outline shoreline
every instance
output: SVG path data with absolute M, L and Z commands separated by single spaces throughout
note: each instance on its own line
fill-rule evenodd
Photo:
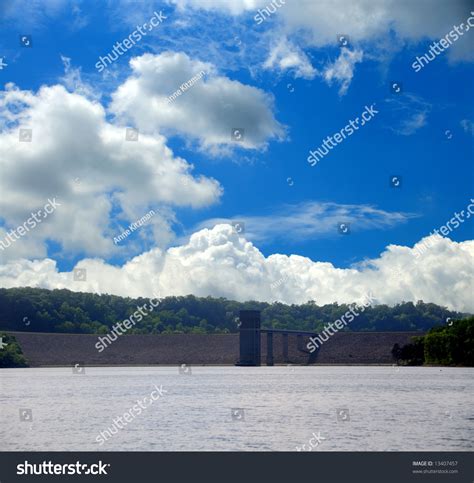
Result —
M 383 367 L 406 368 L 461 368 L 469 368 L 474 366 L 457 366 L 435 365 L 401 365 L 380 363 L 364 364 L 337 363 L 305 364 L 276 364 L 269 366 L 262 364 L 259 366 L 241 366 L 234 364 L 217 364 L 187 363 L 186 367 L 233 367 L 256 368 L 287 367 L 306 367 L 310 368 L 325 367 Z M 147 368 L 155 367 L 160 368 L 179 368 L 183 364 L 85 364 L 84 367 L 89 368 L 102 368 L 123 367 L 138 368 L 142 367 Z M 68 365 L 37 365 L 25 367 L 16 367 L 0 368 L 0 370 L 5 369 L 33 369 L 56 368 L 65 368 L 69 369 L 75 365 Z
M 13 336 L 21 350 L 26 363 L 31 367 L 69 367 L 76 364 L 93 367 L 122 366 L 165 367 L 185 364 L 199 366 L 233 366 L 240 360 L 239 333 L 223 334 L 171 334 L 161 335 L 129 334 L 118 338 L 102 352 L 97 349 L 98 335 L 15 331 L 1 331 L 8 335 Z M 307 336 L 287 335 L 275 333 L 272 340 L 273 356 L 271 362 L 278 366 L 307 366 L 328 365 L 359 366 L 371 365 L 391 366 L 397 363 L 392 353 L 396 344 L 403 346 L 411 341 L 413 336 L 424 335 L 419 332 L 337 332 L 314 353 L 310 353 L 306 350 Z M 261 366 L 266 366 L 268 358 L 267 349 L 267 336 L 261 334 Z

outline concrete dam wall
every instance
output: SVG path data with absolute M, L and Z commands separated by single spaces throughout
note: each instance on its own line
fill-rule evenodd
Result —
M 233 365 L 239 360 L 239 334 L 213 334 L 127 335 L 121 336 L 101 353 L 94 347 L 98 340 L 98 335 L 76 334 L 61 334 L 18 332 L 5 332 L 15 336 L 26 358 L 31 366 L 61 366 L 82 363 L 86 365 L 177 365 L 185 363 L 199 365 Z M 424 334 L 419 332 L 341 332 L 335 334 L 326 341 L 317 353 L 309 354 L 306 348 L 309 337 L 288 336 L 288 355 L 284 354 L 282 334 L 275 334 L 273 341 L 274 364 L 390 364 L 394 362 L 391 353 L 393 346 L 397 343 L 401 346 L 411 342 L 411 337 Z M 265 364 L 267 339 L 263 333 L 261 339 L 261 364 Z

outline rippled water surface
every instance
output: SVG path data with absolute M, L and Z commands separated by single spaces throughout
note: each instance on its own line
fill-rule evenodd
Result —
M 192 367 L 180 374 L 177 367 L 143 367 L 85 368 L 85 374 L 72 374 L 72 368 L 0 369 L 0 450 L 156 450 L 171 451 L 194 450 L 285 450 L 294 451 L 319 434 L 318 451 L 351 450 L 357 451 L 414 450 L 468 450 L 474 447 L 474 368 L 412 368 L 344 366 L 294 367 L 293 366 L 252 368 L 228 367 Z M 163 389 L 161 397 L 152 403 L 150 397 L 155 385 Z M 144 407 L 139 415 L 136 405 L 138 399 Z M 97 440 L 101 432 L 105 442 L 101 445 Z M 129 411 L 128 422 L 122 416 Z

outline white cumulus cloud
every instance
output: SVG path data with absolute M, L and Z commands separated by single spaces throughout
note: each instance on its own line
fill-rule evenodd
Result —
M 24 224 L 31 214 L 42 208 L 50 198 L 56 197 L 61 206 L 28 234 L 28 238 L 37 242 L 30 256 L 39 256 L 45 253 L 46 242 L 54 241 L 60 244 L 64 253 L 75 252 L 97 255 L 111 255 L 116 248 L 112 238 L 122 231 L 120 223 L 126 225 L 140 218 L 152 208 L 158 214 L 152 218 L 147 229 L 141 230 L 141 237 L 149 232 L 156 245 L 166 245 L 173 237 L 171 226 L 174 214 L 167 208 L 176 206 L 196 208 L 204 207 L 219 201 L 222 189 L 216 180 L 192 174 L 193 166 L 175 155 L 166 145 L 166 140 L 162 135 L 148 136 L 140 133 L 138 141 L 125 141 L 125 127 L 113 124 L 107 120 L 105 108 L 98 102 L 68 91 L 60 85 L 44 86 L 36 93 L 21 90 L 9 83 L 0 94 L 0 122 L 3 126 L 0 136 L 3 154 L 0 158 L 0 236 L 2 240 L 8 231 Z M 0 252 L 1 259 L 15 258 L 30 246 L 31 241 L 19 240 L 8 249 Z M 19 142 L 19 129 L 31 129 L 32 142 Z
M 159 55 L 146 54 L 133 59 L 130 63 L 133 73 L 117 90 L 112 97 L 111 109 L 120 119 L 134 124 L 145 133 L 162 132 L 181 135 L 189 140 L 196 140 L 203 149 L 218 151 L 222 148 L 237 146 L 248 149 L 264 149 L 272 138 L 283 139 L 285 132 L 284 127 L 273 117 L 273 97 L 262 90 L 220 75 L 212 64 L 192 59 L 183 53 L 166 52 Z M 243 137 L 238 143 L 231 137 L 233 128 L 243 129 Z M 183 83 L 200 76 L 190 87 L 183 87 Z M 178 91 L 182 92 L 173 96 Z M 168 102 L 170 95 L 172 100 Z
M 156 248 L 132 259 L 121 267 L 112 266 L 99 259 L 84 259 L 76 265 L 87 270 L 87 282 L 74 282 L 71 272 L 59 272 L 55 262 L 49 259 L 35 261 L 17 260 L 0 266 L 0 287 L 12 287 L 27 286 L 49 288 L 67 288 L 77 291 L 97 291 L 125 296 L 181 295 L 212 296 L 241 300 L 282 301 L 288 303 L 302 303 L 312 299 L 321 304 L 334 302 L 348 303 L 362 300 L 370 292 L 378 303 L 394 304 L 398 302 L 422 300 L 443 305 L 455 310 L 474 312 L 473 286 L 474 274 L 474 241 L 457 242 L 435 235 L 421 240 L 413 247 L 390 245 L 379 257 L 349 268 L 341 269 L 328 262 L 315 261 L 303 256 L 275 254 L 265 257 L 256 246 L 237 234 L 230 225 L 217 225 L 212 230 L 204 229 L 193 234 L 187 243 L 163 251 Z
M 387 37 L 392 30 L 399 38 L 409 41 L 416 41 L 428 38 L 437 39 L 445 35 L 452 29 L 454 24 L 458 24 L 464 21 L 471 15 L 472 3 L 468 0 L 420 0 L 416 1 L 404 0 L 302 0 L 294 1 L 288 0 L 278 10 L 278 17 L 282 19 L 285 33 L 305 32 L 307 45 L 320 46 L 337 43 L 337 36 L 341 34 L 348 35 L 350 40 L 355 42 L 374 41 Z M 270 3 L 266 0 L 171 0 L 183 11 L 189 8 L 220 11 L 235 16 L 254 12 Z M 468 39 L 461 39 L 467 55 Z

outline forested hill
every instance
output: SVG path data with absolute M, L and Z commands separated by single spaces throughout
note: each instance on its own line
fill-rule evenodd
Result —
M 322 330 L 325 324 L 336 321 L 349 309 L 348 305 L 335 303 L 319 306 L 312 302 L 300 305 L 271 304 L 252 301 L 241 303 L 220 298 L 201 298 L 190 295 L 181 297 L 165 297 L 156 308 L 149 312 L 128 333 L 225 333 L 237 331 L 236 319 L 241 309 L 256 309 L 262 311 L 262 326 L 289 329 Z M 52 290 L 29 288 L 0 289 L 0 329 L 39 332 L 95 333 L 107 333 L 115 323 L 126 319 L 137 310 L 137 306 L 149 305 L 149 298 L 132 299 L 110 295 L 100 295 L 62 290 Z M 409 302 L 390 307 L 384 304 L 368 308 L 349 324 L 346 330 L 361 331 L 425 331 L 434 326 L 444 326 L 448 318 L 458 319 L 468 315 L 450 311 L 434 304 L 419 301 L 415 304 Z

